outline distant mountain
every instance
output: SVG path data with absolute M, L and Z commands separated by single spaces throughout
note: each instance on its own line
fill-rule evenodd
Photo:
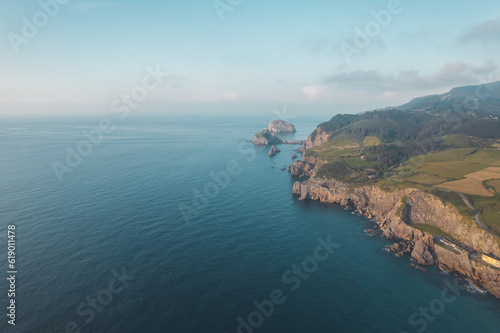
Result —
M 406 104 L 396 107 L 356 114 L 340 114 L 333 117 L 330 121 L 320 124 L 314 132 L 308 137 L 307 149 L 326 143 L 339 135 L 349 136 L 352 140 L 361 140 L 368 136 L 374 136 L 388 144 L 396 142 L 404 145 L 413 141 L 434 140 L 446 134 L 458 134 L 485 139 L 491 139 L 500 138 L 500 81 L 483 85 L 454 88 L 446 94 L 427 96 L 415 99 Z
M 449 109 L 459 112 L 473 112 L 479 116 L 485 117 L 489 115 L 500 116 L 500 81 L 495 82 L 482 85 L 468 86 L 453 88 L 450 92 L 440 95 L 433 95 L 416 98 L 408 103 L 394 108 L 399 110 L 418 111 L 427 111 L 433 113 L 440 113 Z

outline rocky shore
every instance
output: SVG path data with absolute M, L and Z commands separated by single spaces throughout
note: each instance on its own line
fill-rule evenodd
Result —
M 372 186 L 353 188 L 348 185 L 335 180 L 319 179 L 314 178 L 303 182 L 297 181 L 293 187 L 293 193 L 297 195 L 302 199 L 317 200 L 321 202 L 338 204 L 354 208 L 360 213 L 378 224 L 383 236 L 398 241 L 387 250 L 402 255 L 407 253 L 421 265 L 437 265 L 441 270 L 452 271 L 473 281 L 500 299 L 500 271 L 472 259 L 465 253 L 459 254 L 435 243 L 432 235 L 412 227 L 411 224 L 425 224 L 434 226 L 439 228 L 461 242 L 480 252 L 500 256 L 500 248 L 496 239 L 485 231 L 477 226 L 474 220 L 463 217 L 455 207 L 446 204 L 438 198 L 432 195 L 416 189 L 407 189 L 391 192 L 387 192 Z M 313 165 L 306 161 L 297 161 L 290 167 L 292 174 L 301 175 L 313 174 Z

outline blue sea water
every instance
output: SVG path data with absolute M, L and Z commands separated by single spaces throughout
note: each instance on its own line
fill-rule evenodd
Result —
M 100 118 L 43 118 L 32 120 L 2 120 L 0 127 L 0 261 L 0 306 L 2 310 L 0 332 L 122 332 L 305 332 L 500 332 L 500 302 L 490 296 L 461 290 L 458 296 L 448 292 L 449 303 L 440 302 L 447 281 L 454 284 L 454 275 L 445 275 L 432 267 L 425 273 L 411 267 L 409 257 L 398 258 L 383 249 L 391 242 L 381 237 L 371 237 L 362 231 L 374 224 L 337 206 L 299 200 L 290 193 L 294 180 L 280 168 L 290 165 L 294 146 L 280 146 L 282 152 L 273 158 L 268 157 L 268 149 L 253 146 L 247 141 L 271 120 L 273 115 L 196 117 L 190 116 L 140 117 L 116 123 L 115 131 L 104 135 L 102 143 L 59 181 L 51 165 L 55 161 L 65 163 L 67 147 L 75 148 L 85 138 L 80 132 L 97 128 Z M 7 324 L 8 289 L 7 276 L 7 225 L 16 225 L 16 327 Z M 325 116 L 298 116 L 292 120 L 300 131 L 290 138 L 304 139 Z M 320 243 L 317 239 L 339 245 L 323 262 L 311 260 Z M 268 316 L 258 314 L 254 302 L 266 304 L 277 289 L 280 303 L 264 310 Z M 304 263 L 311 272 L 293 273 L 294 266 Z M 410 316 L 431 306 L 428 316 L 417 314 L 410 323 Z M 228 179 L 219 175 L 229 168 L 233 172 Z M 213 175 L 218 175 L 221 186 L 214 186 Z M 207 188 L 210 199 L 199 199 Z M 130 276 L 121 283 L 115 276 Z

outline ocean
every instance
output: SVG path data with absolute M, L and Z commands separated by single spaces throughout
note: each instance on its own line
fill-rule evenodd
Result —
M 317 333 L 349 332 L 498 332 L 500 328 L 500 301 L 486 294 L 455 287 L 466 282 L 431 267 L 425 272 L 413 268 L 409 257 L 396 257 L 383 249 L 392 242 L 379 236 L 371 237 L 363 231 L 373 226 L 372 222 L 338 206 L 300 200 L 292 195 L 293 178 L 282 168 L 292 164 L 291 155 L 298 146 L 280 145 L 281 153 L 271 159 L 268 155 L 269 148 L 255 147 L 248 141 L 274 118 L 273 114 L 253 116 L 222 115 L 212 116 L 174 115 L 131 118 L 121 122 L 113 118 L 113 129 L 99 135 L 100 117 L 51 117 L 31 119 L 2 119 L 0 126 L 0 218 L 0 258 L 3 263 L 0 274 L 1 332 L 93 332 L 147 333 L 152 332 L 250 333 L 255 332 Z M 7 236 L 9 225 L 15 225 L 15 326 L 8 323 L 9 299 Z M 297 115 L 290 120 L 299 131 L 286 139 L 304 139 L 321 122 L 329 119 L 324 115 Z

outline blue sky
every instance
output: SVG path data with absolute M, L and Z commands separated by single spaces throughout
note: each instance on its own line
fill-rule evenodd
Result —
M 12 45 L 12 33 L 22 37 L 23 17 L 32 23 L 36 14 L 42 10 L 38 1 L 0 0 L 0 114 L 40 112 L 90 112 L 104 109 L 118 96 L 141 82 L 147 67 L 159 65 L 171 74 L 159 88 L 149 94 L 145 108 L 157 108 L 170 112 L 175 109 L 174 105 L 220 105 L 237 110 L 239 105 L 280 106 L 300 105 L 312 109 L 331 109 L 332 113 L 361 111 L 378 107 L 401 104 L 414 97 L 448 91 L 450 87 L 499 80 L 500 22 L 500 4 L 497 0 L 471 1 L 432 1 L 400 0 L 399 4 L 388 1 L 342 1 L 312 0 L 308 1 L 220 0 L 219 5 L 228 9 L 221 20 L 212 0 L 119 1 L 115 0 L 63 0 L 58 11 L 27 43 L 18 44 L 18 53 Z M 370 26 L 369 45 L 360 47 L 347 59 L 340 45 L 356 46 L 354 39 L 358 28 L 365 33 Z M 372 12 L 388 11 L 389 6 L 399 9 L 383 25 L 375 22 Z M 56 0 L 41 0 L 46 3 Z

